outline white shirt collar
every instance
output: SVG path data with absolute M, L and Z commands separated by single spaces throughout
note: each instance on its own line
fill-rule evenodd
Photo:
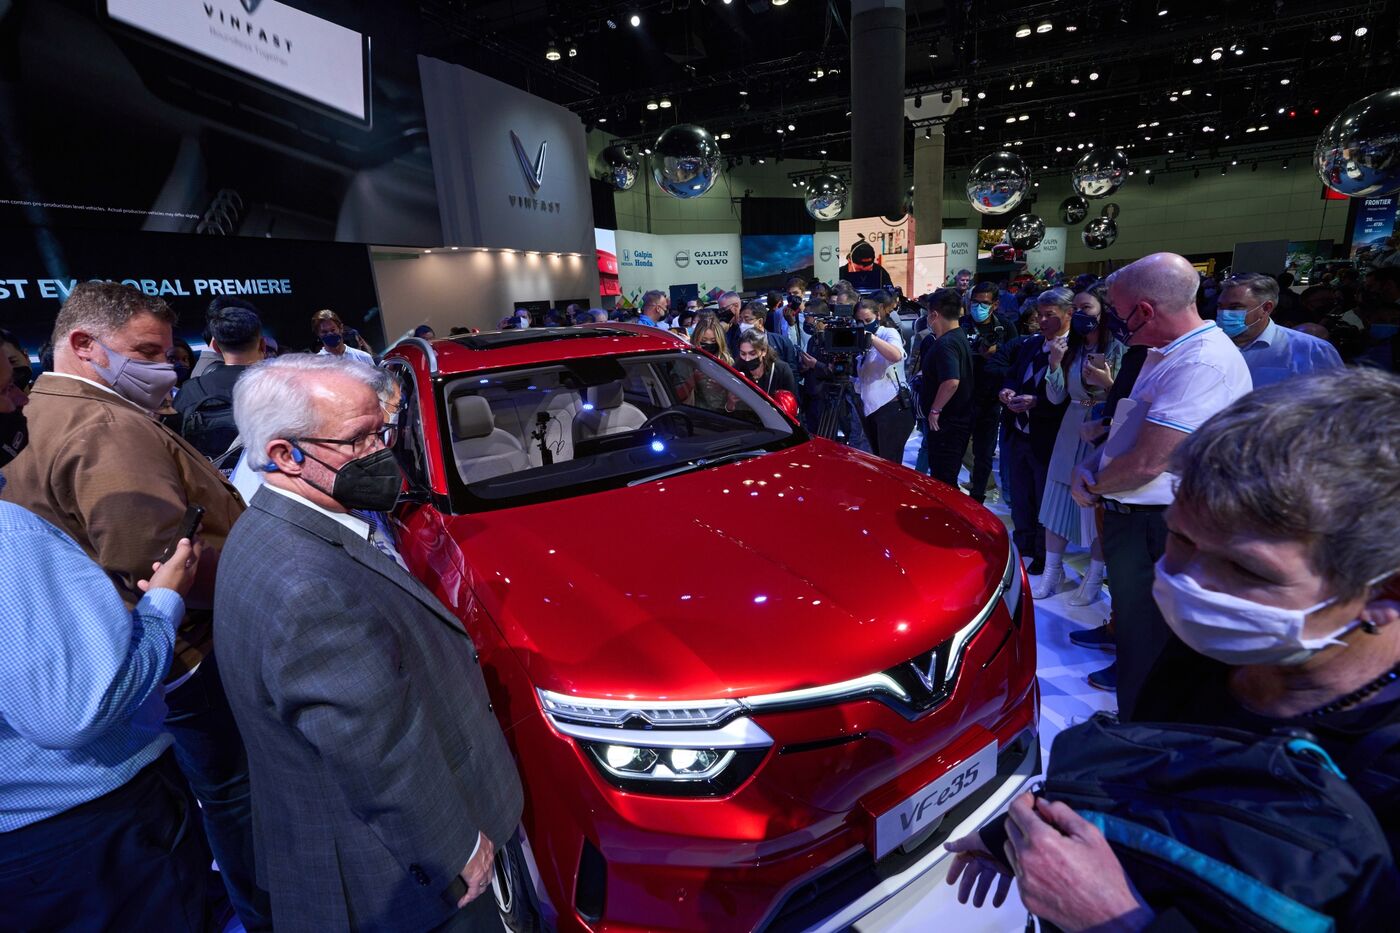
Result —
M 149 416 L 153 413 L 121 395 L 109 386 L 84 377 L 73 374 L 50 371 L 41 375 L 71 379 L 81 382 L 107 393 L 136 408 Z
M 265 482 L 263 486 L 270 491 L 286 497 L 306 506 L 344 526 L 358 537 L 367 541 L 370 539 L 371 527 L 367 522 L 350 513 L 333 512 L 306 498 L 294 492 L 280 488 L 270 483 Z

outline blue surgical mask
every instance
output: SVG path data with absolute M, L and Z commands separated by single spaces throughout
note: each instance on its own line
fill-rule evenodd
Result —
M 1216 316 L 1216 323 L 1226 335 L 1232 338 L 1244 333 L 1247 329 L 1247 311 L 1243 309 L 1218 309 Z
M 972 319 L 977 323 L 984 323 L 990 318 L 992 311 L 990 305 L 985 303 L 975 303 L 971 305 L 970 311 Z

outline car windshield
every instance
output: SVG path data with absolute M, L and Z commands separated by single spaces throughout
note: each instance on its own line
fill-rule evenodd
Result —
M 474 373 L 443 383 L 440 390 L 444 429 L 454 510 L 471 511 L 549 500 L 645 482 L 664 476 L 774 450 L 806 439 L 760 391 L 709 357 L 690 350 L 632 356 L 586 358 L 524 368 Z

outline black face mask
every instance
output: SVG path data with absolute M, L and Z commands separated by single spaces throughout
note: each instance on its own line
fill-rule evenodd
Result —
M 761 361 L 757 358 L 750 360 L 739 359 L 735 361 L 735 368 L 746 375 L 751 375 L 759 368 Z
M 13 367 L 13 382 L 16 387 L 22 391 L 27 390 L 33 380 L 33 372 L 31 367 L 27 366 Z
M 719 355 L 719 343 L 709 342 L 699 344 L 701 349 L 713 355 Z
M 1075 311 L 1072 316 L 1071 323 L 1072 330 L 1082 336 L 1086 336 L 1095 330 L 1099 325 L 1099 319 L 1080 311 Z
M 0 414 L 0 467 L 5 466 L 27 446 L 28 436 L 26 417 L 20 409 L 9 413 Z
M 385 448 L 368 455 L 348 461 L 338 471 L 298 446 L 304 455 L 335 473 L 335 481 L 330 491 L 324 489 L 304 477 L 307 482 L 319 491 L 329 496 L 348 509 L 377 512 L 389 511 L 395 506 L 404 479 L 391 449 Z

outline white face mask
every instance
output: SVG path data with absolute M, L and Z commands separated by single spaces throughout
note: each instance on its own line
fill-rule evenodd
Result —
M 1304 625 L 1310 615 L 1335 603 L 1336 596 L 1306 609 L 1284 609 L 1205 589 L 1196 580 L 1184 574 L 1171 574 L 1164 568 L 1164 559 L 1155 565 L 1154 597 L 1169 628 L 1186 644 L 1198 653 L 1232 666 L 1268 664 L 1273 665 L 1298 665 L 1329 646 L 1346 644 L 1341 638 L 1363 624 L 1354 619 L 1328 635 L 1312 638 L 1303 636 Z
M 747 334 L 754 330 L 756 325 L 751 322 L 740 322 L 739 326 L 741 334 Z

